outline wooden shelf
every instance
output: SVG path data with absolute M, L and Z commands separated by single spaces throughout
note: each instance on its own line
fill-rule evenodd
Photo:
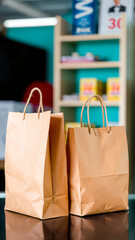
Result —
M 60 63 L 59 66 L 60 69 L 87 69 L 102 68 L 119 68 L 121 66 L 121 62 L 119 61 L 105 61 L 107 62 L 103 61 L 105 62 L 99 62 L 83 63 Z
M 0 160 L 0 170 L 4 170 L 4 160 Z
M 61 101 L 63 100 L 59 101 L 59 106 L 62 107 L 80 107 L 80 106 L 82 107 L 84 103 L 83 101 L 78 101 L 80 100 L 76 101 Z M 120 101 L 105 101 L 106 106 L 114 107 L 118 106 L 119 108 L 120 104 Z M 91 106 L 100 106 L 102 105 L 98 102 L 100 101 L 92 101 L 91 104 Z
M 59 16 L 57 18 L 57 24 L 55 25 L 54 42 L 54 95 L 53 100 L 54 112 L 59 112 L 62 110 L 64 113 L 65 118 L 65 122 L 72 121 L 76 121 L 75 107 L 82 107 L 83 103 L 82 101 L 62 101 L 61 96 L 65 94 L 71 93 L 76 91 L 76 87 L 75 82 L 77 72 L 80 71 L 80 78 L 87 75 L 90 79 L 94 75 L 89 70 L 89 75 L 85 74 L 85 69 L 91 69 L 95 72 L 94 76 L 103 81 L 104 77 L 106 76 L 106 82 L 109 77 L 114 77 L 113 71 L 118 69 L 118 76 L 122 82 L 121 92 L 120 95 L 121 101 L 114 102 L 112 101 L 105 101 L 107 107 L 119 107 L 118 116 L 119 121 L 121 125 L 126 125 L 126 80 L 127 82 L 126 73 L 126 20 L 126 16 L 123 12 L 122 17 L 122 28 L 120 33 L 112 34 L 114 35 L 109 34 L 101 35 L 102 34 L 80 35 L 71 35 L 71 24 L 69 23 Z M 60 61 L 62 56 L 68 55 L 76 49 L 76 43 L 82 50 L 84 47 L 84 54 L 88 51 L 83 45 L 89 41 L 90 48 L 93 53 L 97 46 L 96 42 L 98 41 L 104 49 L 104 51 L 110 51 L 107 55 L 109 59 L 109 53 L 113 58 L 113 45 L 117 42 L 118 48 L 114 48 L 116 52 L 119 57 L 118 61 L 101 61 L 85 63 L 61 63 Z M 101 71 L 101 77 L 96 72 L 97 69 L 104 69 L 104 72 Z M 99 102 L 92 102 L 92 106 L 100 106 Z M 102 49 L 99 48 L 100 54 L 104 55 Z M 106 71 L 110 68 L 110 72 Z M 106 44 L 103 43 L 104 40 Z M 103 74 L 106 72 L 106 75 Z M 108 46 L 105 45 L 108 44 Z
M 107 40 L 119 39 L 121 38 L 121 34 L 107 35 L 94 34 L 92 35 L 61 35 L 59 38 L 60 41 L 63 42 L 71 42 L 86 41 Z

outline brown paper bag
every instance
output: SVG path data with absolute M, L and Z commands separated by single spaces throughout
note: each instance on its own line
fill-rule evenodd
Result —
M 6 202 L 5 209 L 42 219 L 64 216 L 68 215 L 68 200 L 66 156 L 65 143 L 63 113 L 55 114 L 51 114 L 50 111 L 43 112 L 42 100 L 42 96 L 41 92 L 38 88 L 34 88 L 31 92 L 24 110 L 24 113 L 9 113 L 8 119 L 6 141 L 5 167 L 6 189 Z M 38 90 L 40 94 L 40 100 L 38 113 L 25 113 L 25 111 L 32 94 L 36 90 Z M 40 113 L 40 108 L 42 109 L 42 113 Z
M 86 217 L 82 217 L 82 218 L 75 216 L 71 215 L 70 218 L 70 235 L 69 239 L 72 240 L 102 240 L 128 240 L 128 212 L 123 211 L 125 212 L 110 213 L 106 214 L 102 214 Z
M 81 120 L 81 127 L 82 125 L 82 116 L 84 108 L 87 102 L 89 103 L 87 111 L 88 115 L 88 127 L 69 128 L 68 132 L 67 145 L 68 173 L 69 182 L 70 202 L 70 213 L 81 216 L 93 214 L 117 211 L 124 210 L 128 209 L 128 185 L 129 181 L 128 152 L 127 142 L 125 130 L 123 126 L 109 127 L 105 103 L 101 97 L 96 95 L 87 100 L 84 105 L 82 109 Z M 104 105 L 107 127 L 98 128 L 92 129 L 90 124 L 89 113 L 89 105 L 93 97 L 97 97 L 101 104 Z
M 54 219 L 50 219 L 42 221 L 38 219 L 32 218 L 27 216 L 14 213 L 6 211 L 6 219 L 5 223 L 6 233 L 6 240 L 37 240 L 41 239 L 54 240 L 64 240 L 68 239 L 68 216 L 60 218 Z

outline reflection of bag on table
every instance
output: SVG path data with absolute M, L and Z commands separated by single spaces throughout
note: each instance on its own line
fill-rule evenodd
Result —
M 106 108 L 105 104 L 103 100 L 100 96 L 96 95 L 92 97 L 97 97 L 101 104 L 103 111 L 103 106 L 104 104 L 106 119 L 107 127 L 98 128 L 92 129 L 90 124 L 89 115 L 89 105 L 92 99 L 93 98 L 88 99 L 85 103 L 82 109 L 82 114 L 85 105 L 89 100 L 88 109 L 88 121 L 89 127 L 83 127 L 69 128 L 68 132 L 67 145 L 68 170 L 69 178 L 70 204 L 70 213 L 81 216 L 93 214 L 117 211 L 124 210 L 128 209 L 128 181 L 129 177 L 128 168 L 128 154 L 127 141 L 124 126 L 109 127 L 108 122 Z M 103 113 L 103 126 L 104 124 L 104 111 Z M 81 127 L 82 125 L 82 116 L 81 117 Z
M 70 240 L 97 240 L 103 239 L 104 240 L 128 240 L 128 213 L 126 212 L 116 212 L 118 213 L 113 213 L 97 215 L 82 218 L 75 216 L 70 216 Z
M 6 187 L 6 204 L 5 209 L 42 219 L 64 216 L 68 215 L 68 199 L 67 180 L 66 155 L 65 146 L 64 125 L 63 114 L 52 114 L 48 111 L 43 113 L 42 96 L 40 89 L 34 88 L 31 93 L 23 113 L 9 113 L 7 129 L 6 144 L 6 158 L 5 165 Z M 38 113 L 27 114 L 25 112 L 27 105 L 34 90 L 38 90 L 40 94 L 40 101 Z M 42 109 L 42 113 L 40 113 L 40 108 Z
M 41 239 L 54 240 L 67 240 L 68 238 L 68 216 L 55 219 L 51 219 L 42 221 L 41 220 L 22 215 L 6 211 L 6 236 L 6 240 L 37 240 Z

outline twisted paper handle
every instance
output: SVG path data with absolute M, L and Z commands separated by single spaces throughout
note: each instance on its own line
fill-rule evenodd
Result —
M 38 120 L 40 116 L 40 109 L 41 109 L 43 113 L 43 107 L 42 94 L 40 89 L 38 88 L 33 88 L 31 91 L 25 106 L 23 113 L 23 121 L 25 119 L 25 115 L 26 109 L 28 105 L 34 91 L 38 91 L 40 95 L 40 98 L 38 110 Z
M 103 127 L 105 126 L 104 121 L 104 112 L 105 109 L 105 113 L 107 128 L 107 132 L 110 133 L 110 129 L 108 121 L 106 106 L 104 101 L 102 97 L 98 95 L 93 95 L 93 96 L 87 99 L 84 104 L 82 108 L 81 115 L 81 128 L 82 126 L 82 119 L 84 107 L 85 107 L 88 102 L 87 110 L 88 124 L 89 132 L 91 135 L 91 126 L 90 121 L 89 110 L 90 104 L 92 99 L 96 97 L 100 102 L 101 103 L 102 111 L 103 123 Z M 102 109 L 104 108 L 104 110 Z

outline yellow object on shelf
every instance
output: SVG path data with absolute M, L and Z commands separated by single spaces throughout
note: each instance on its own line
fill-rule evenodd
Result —
M 96 94 L 101 95 L 102 95 L 103 91 L 103 83 L 102 81 L 97 79 L 98 78 L 81 78 L 80 81 L 80 92 L 79 96 L 81 97 L 79 97 L 81 101 L 86 101 L 88 97 L 89 97 Z M 91 100 L 95 100 L 94 101 L 98 99 L 94 98 Z
M 83 101 L 87 100 L 87 98 L 93 95 L 97 94 L 98 90 L 98 82 L 97 78 L 81 78 L 80 81 L 80 92 L 79 97 L 80 95 L 80 100 Z M 94 98 L 93 100 L 95 100 Z
M 107 83 L 107 100 L 114 101 L 119 101 L 120 99 L 120 79 L 118 78 L 108 78 Z

